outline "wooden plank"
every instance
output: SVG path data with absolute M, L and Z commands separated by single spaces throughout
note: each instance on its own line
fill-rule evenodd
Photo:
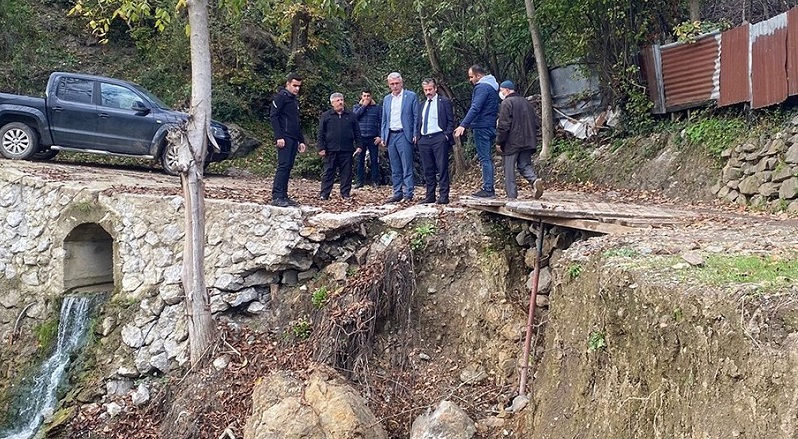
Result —
M 639 229 L 618 224 L 604 223 L 599 221 L 586 219 L 570 219 L 555 217 L 539 216 L 529 215 L 509 210 L 503 207 L 491 206 L 475 206 L 477 209 L 510 217 L 532 221 L 536 221 L 541 220 L 547 224 L 562 226 L 577 229 L 597 232 L 607 234 L 617 234 L 628 233 Z

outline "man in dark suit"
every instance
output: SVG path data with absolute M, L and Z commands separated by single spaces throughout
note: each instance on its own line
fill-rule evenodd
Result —
M 391 92 L 383 99 L 383 107 L 380 136 L 377 140 L 383 145 L 387 144 L 390 162 L 393 194 L 388 202 L 393 203 L 405 200 L 409 201 L 413 199 L 414 186 L 413 169 L 413 146 L 416 142 L 415 131 L 418 121 L 418 109 L 417 96 L 414 92 L 403 89 L 403 81 L 401 75 L 397 72 L 391 72 L 386 79 Z
M 453 140 L 454 122 L 452 103 L 448 98 L 437 94 L 437 85 L 434 79 L 429 78 L 422 81 L 423 92 L 427 98 L 421 103 L 419 110 L 420 118 L 416 131 L 416 135 L 426 183 L 426 197 L 419 203 L 424 204 L 436 203 L 441 204 L 448 204 L 450 184 L 449 173 L 449 165 L 450 149 Z M 436 185 L 439 185 L 439 198 L 435 198 Z

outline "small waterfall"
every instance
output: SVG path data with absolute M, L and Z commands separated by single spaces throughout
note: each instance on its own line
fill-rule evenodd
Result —
M 8 432 L 0 432 L 0 439 L 28 439 L 33 437 L 43 422 L 45 417 L 53 413 L 57 403 L 57 389 L 63 377 L 71 355 L 85 343 L 89 322 L 89 314 L 92 301 L 91 297 L 67 296 L 63 299 L 60 316 L 57 339 L 57 345 L 54 353 L 41 366 L 39 371 L 33 377 L 29 392 L 16 418 L 16 422 Z

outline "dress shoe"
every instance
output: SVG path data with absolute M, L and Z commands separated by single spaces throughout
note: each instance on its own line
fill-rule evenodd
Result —
M 439 198 L 436 202 L 436 204 L 441 204 L 441 205 L 445 204 L 449 204 L 449 199 L 447 198 Z
M 418 201 L 417 204 L 431 204 L 435 203 L 435 199 L 433 198 L 425 198 Z
M 495 198 L 495 192 L 491 191 L 480 190 L 472 194 L 473 197 L 484 198 Z
M 287 198 L 285 199 L 289 206 L 295 207 L 300 206 L 300 203 L 290 198 Z
M 281 207 L 290 207 L 290 205 L 287 200 L 288 199 L 282 198 L 275 198 L 277 199 L 273 199 L 271 204 L 274 206 Z
M 533 183 L 533 197 L 534 199 L 538 199 L 542 196 L 544 189 L 544 185 L 542 180 L 538 178 Z
M 394 203 L 401 202 L 403 198 L 399 195 L 395 195 L 386 201 L 386 203 Z

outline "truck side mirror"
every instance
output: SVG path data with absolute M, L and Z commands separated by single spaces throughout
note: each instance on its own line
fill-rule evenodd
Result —
M 138 113 L 148 114 L 150 112 L 150 108 L 146 107 L 141 101 L 136 101 L 132 104 L 131 108 L 132 110 L 137 112 Z

